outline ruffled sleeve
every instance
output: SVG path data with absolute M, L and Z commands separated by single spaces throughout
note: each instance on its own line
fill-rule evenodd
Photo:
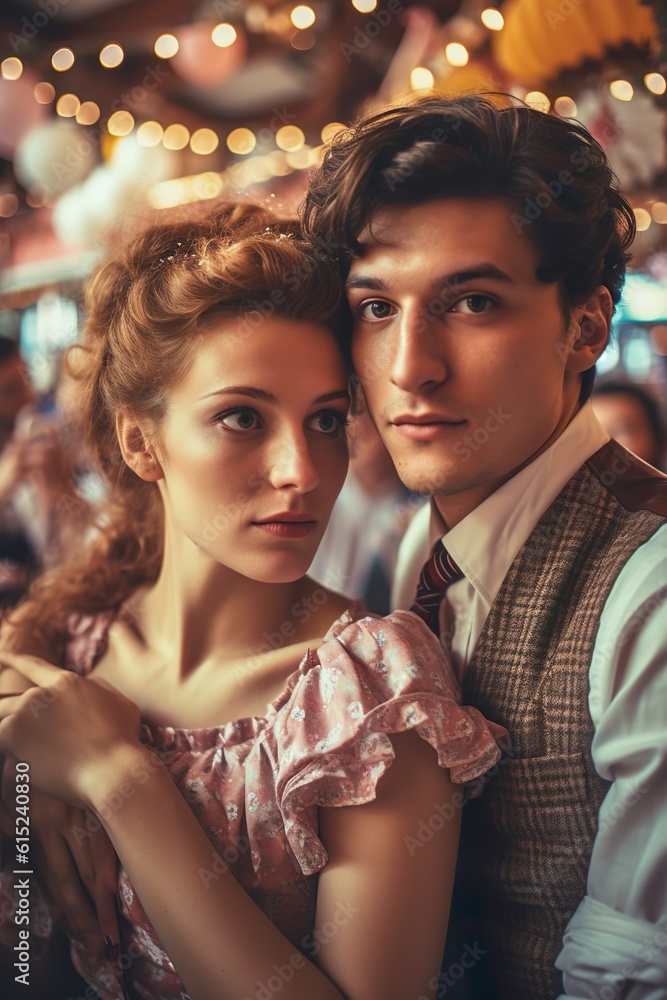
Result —
M 449 769 L 452 781 L 463 784 L 481 776 L 498 761 L 509 741 L 506 729 L 488 721 L 474 708 L 460 706 L 460 692 L 452 669 L 436 637 L 414 613 L 398 610 L 383 618 L 371 616 L 346 624 L 345 616 L 332 626 L 319 649 L 309 653 L 275 721 L 277 777 L 276 791 L 287 840 L 304 874 L 314 874 L 327 864 L 327 853 L 317 834 L 317 806 L 355 806 L 375 799 L 379 779 L 391 765 L 395 756 L 389 736 L 412 728 L 436 750 L 439 765 Z

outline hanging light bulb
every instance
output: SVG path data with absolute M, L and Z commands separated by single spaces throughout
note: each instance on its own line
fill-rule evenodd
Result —
M 554 102 L 554 111 L 562 117 L 574 117 L 577 113 L 577 107 L 575 101 L 568 96 L 559 96 Z
M 296 126 L 292 125 L 287 125 L 279 129 L 275 136 L 276 145 L 281 149 L 287 152 L 293 152 L 301 148 L 305 142 L 305 136 L 302 130 Z
M 617 99 L 628 102 L 631 101 L 634 95 L 634 91 L 632 85 L 626 80 L 620 79 L 611 82 L 609 86 L 610 93 Z
M 176 123 L 168 126 L 165 130 L 162 141 L 165 148 L 172 150 L 179 150 L 183 149 L 187 146 L 190 139 L 190 133 L 186 126 Z
M 157 56 L 165 59 L 173 57 L 179 51 L 179 44 L 177 39 L 173 34 L 165 33 L 158 37 L 154 45 L 154 51 Z
M 545 113 L 549 112 L 550 106 L 550 101 L 546 94 L 538 91 L 530 91 L 524 98 L 526 104 Z
M 250 129 L 241 127 L 232 131 L 226 138 L 226 145 L 231 152 L 237 155 L 245 155 L 251 152 L 256 146 L 256 137 Z
M 219 47 L 224 48 L 231 46 L 237 40 L 237 33 L 235 28 L 230 23 L 220 23 L 214 27 L 211 33 L 212 42 Z
M 61 72 L 67 71 L 69 69 L 73 66 L 75 59 L 73 51 L 66 47 L 58 49 L 53 55 L 51 61 L 52 66 L 56 71 Z
M 469 54 L 464 44 L 453 42 L 446 45 L 445 50 L 445 55 L 448 62 L 455 67 L 462 67 L 468 64 Z
M 419 66 L 413 69 L 411 73 L 411 86 L 413 90 L 429 90 L 433 88 L 435 82 L 433 73 L 427 68 Z
M 331 122 L 324 126 L 321 131 L 321 138 L 323 143 L 329 144 L 340 131 L 345 130 L 346 126 L 339 122 Z
M 649 91 L 657 95 L 661 95 L 664 94 L 667 87 L 667 82 L 662 74 L 655 72 L 644 75 L 644 84 Z
M 8 80 L 16 80 L 21 77 L 23 70 L 23 65 L 20 59 L 13 57 L 5 58 L 0 65 L 0 72 L 3 79 Z
M 504 26 L 504 19 L 502 14 L 497 8 L 488 8 L 483 10 L 480 16 L 483 24 L 490 30 L 500 31 Z
M 306 5 L 298 5 L 291 11 L 290 18 L 294 27 L 301 29 L 309 28 L 315 23 L 316 17 L 314 10 L 310 7 Z
M 41 104 L 49 104 L 55 99 L 55 89 L 51 83 L 43 81 L 36 84 L 33 91 L 36 101 Z
M 633 209 L 635 216 L 637 231 L 641 232 L 647 230 L 651 224 L 651 214 L 645 209 L 640 207 Z
M 106 68 L 115 68 L 123 62 L 124 56 L 124 52 L 120 45 L 115 43 L 111 43 L 103 47 L 100 53 L 99 58 L 101 65 Z
M 131 113 L 125 110 L 120 110 L 113 113 L 110 117 L 107 123 L 107 129 L 110 134 L 116 136 L 124 136 L 129 134 L 134 127 L 135 122 Z
M 56 103 L 56 113 L 62 117 L 74 117 L 79 112 L 81 105 L 79 98 L 73 94 L 69 93 L 61 96 Z
M 140 145 L 150 148 L 158 145 L 162 140 L 164 132 L 162 125 L 156 121 L 149 120 L 142 123 L 137 130 L 136 137 Z
M 219 144 L 219 139 L 216 133 L 212 129 L 206 128 L 202 128 L 195 131 L 190 139 L 190 147 L 194 153 L 201 155 L 206 155 L 215 151 Z
M 91 125 L 97 122 L 100 116 L 100 108 L 94 101 L 87 101 L 82 103 L 76 114 L 76 120 L 78 124 L 87 125 Z

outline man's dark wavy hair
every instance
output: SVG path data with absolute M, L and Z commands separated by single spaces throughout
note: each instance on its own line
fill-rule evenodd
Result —
M 495 105 L 487 96 L 471 95 L 454 98 L 430 97 L 370 115 L 337 135 L 325 154 L 322 166 L 311 182 L 302 213 L 305 231 L 318 245 L 336 256 L 345 275 L 352 256 L 360 251 L 358 236 L 379 210 L 395 204 L 422 204 L 441 198 L 501 199 L 510 207 L 515 228 L 532 240 L 539 254 L 538 279 L 546 283 L 557 282 L 565 321 L 569 322 L 571 308 L 584 302 L 601 284 L 608 288 L 615 306 L 620 299 L 631 245 L 635 235 L 635 216 L 622 194 L 603 149 L 582 124 L 540 112 L 503 95 L 504 106 Z M 590 396 L 595 377 L 594 367 L 582 375 L 581 403 Z

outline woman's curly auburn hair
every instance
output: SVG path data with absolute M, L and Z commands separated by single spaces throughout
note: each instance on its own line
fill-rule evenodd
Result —
M 334 266 L 302 238 L 297 222 L 281 221 L 261 207 L 245 204 L 223 207 L 201 219 L 190 217 L 149 226 L 98 267 L 86 290 L 87 319 L 81 342 L 69 349 L 64 364 L 73 381 L 72 406 L 75 428 L 108 486 L 109 496 L 92 538 L 60 566 L 36 579 L 23 602 L 9 614 L 3 637 L 5 647 L 19 651 L 61 651 L 68 618 L 72 613 L 93 613 L 117 607 L 139 587 L 157 580 L 163 556 L 163 503 L 156 483 L 142 481 L 124 462 L 116 432 L 116 415 L 124 408 L 159 423 L 166 413 L 169 390 L 186 374 L 200 334 L 216 315 L 245 317 L 247 333 L 250 321 L 269 315 L 326 325 L 336 334 L 347 357 L 347 346 L 344 342 L 345 316 L 339 277 Z

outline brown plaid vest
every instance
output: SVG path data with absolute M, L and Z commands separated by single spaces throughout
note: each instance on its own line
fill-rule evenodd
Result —
M 511 754 L 497 765 L 478 799 L 470 800 L 464 809 L 459 864 L 441 987 L 452 1000 L 554 1000 L 562 990 L 562 976 L 554 967 L 567 923 L 586 893 L 587 875 L 600 805 L 610 785 L 596 774 L 590 754 L 594 728 L 588 709 L 589 671 L 602 610 L 619 573 L 634 551 L 667 520 L 667 479 L 612 440 L 579 469 L 544 514 L 513 563 L 494 602 L 465 674 L 463 700 L 508 729 L 512 742 Z

